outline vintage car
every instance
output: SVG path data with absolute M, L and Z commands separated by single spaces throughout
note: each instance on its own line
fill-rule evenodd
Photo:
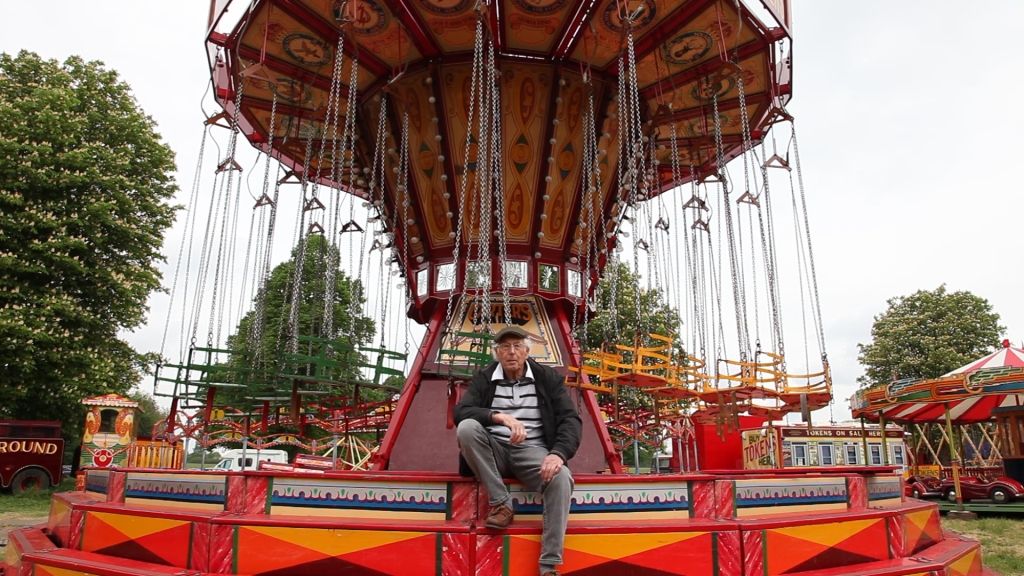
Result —
M 985 477 L 965 476 L 960 478 L 960 483 L 962 490 L 962 497 L 963 501 L 989 499 L 996 503 L 1005 503 L 1024 498 L 1024 485 L 1014 479 L 1004 476 L 991 478 Z M 941 489 L 942 495 L 950 502 L 956 502 L 956 492 L 952 478 L 942 480 Z
M 928 476 L 917 476 L 911 475 L 905 480 L 904 491 L 905 496 L 921 499 L 930 498 L 943 497 L 942 482 L 939 478 Z

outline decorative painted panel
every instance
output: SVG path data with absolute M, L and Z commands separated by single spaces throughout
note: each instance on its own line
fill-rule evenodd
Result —
M 767 575 L 773 575 L 824 569 L 889 559 L 888 531 L 885 517 L 816 524 L 809 524 L 765 529 Z
M 369 574 L 403 576 L 436 574 L 441 562 L 441 533 L 413 531 L 326 529 L 267 526 L 239 526 L 236 531 L 233 565 L 233 572 L 240 574 Z
M 624 483 L 589 483 L 577 484 L 573 493 L 570 513 L 575 518 L 607 518 L 610 513 L 618 519 L 659 518 L 690 518 L 689 488 L 686 484 L 677 482 L 628 484 Z M 543 500 L 541 495 L 527 489 L 521 484 L 513 483 L 510 487 L 514 508 L 517 513 L 529 515 L 538 515 L 542 512 Z
M 183 520 L 162 518 L 135 514 L 120 514 L 104 512 L 87 511 L 81 544 L 81 550 L 119 558 L 180 567 L 184 568 L 188 565 L 191 543 L 191 522 Z
M 716 532 L 680 532 L 665 532 L 584 534 L 570 533 L 566 535 L 562 564 L 558 572 L 564 576 L 591 574 L 614 574 L 647 575 L 676 574 L 684 566 L 686 576 L 714 576 L 717 572 L 718 541 Z M 536 573 L 540 547 L 540 535 L 509 535 L 506 539 L 505 559 L 508 575 L 522 575 Z
M 443 520 L 448 512 L 448 485 L 442 482 L 389 482 L 381 480 L 340 480 L 321 478 L 276 478 L 273 484 L 270 497 L 271 515 L 311 515 L 359 518 L 432 519 Z
M 902 502 L 903 488 L 903 481 L 901 477 L 896 475 L 890 476 L 868 476 L 865 480 L 869 504 L 875 506 L 888 504 L 890 505 Z
M 144 506 L 149 505 L 200 510 L 223 510 L 226 502 L 226 484 L 224 475 L 212 474 L 167 474 L 144 472 L 128 472 L 125 493 L 125 503 Z
M 739 479 L 735 481 L 737 516 L 786 514 L 801 511 L 822 511 L 846 509 L 847 493 L 845 478 L 816 477 L 818 478 L 783 478 Z

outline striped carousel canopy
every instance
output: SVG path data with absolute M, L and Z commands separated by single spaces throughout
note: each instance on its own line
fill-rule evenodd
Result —
M 1007 339 L 999 350 L 967 364 L 938 378 L 930 379 L 904 379 L 858 391 L 850 400 L 853 416 L 875 422 L 884 417 L 887 422 L 908 423 L 919 423 L 943 420 L 947 406 L 954 423 L 966 424 L 990 420 L 998 408 L 1024 406 L 1024 349 L 1012 347 Z
M 944 375 L 949 376 L 971 373 L 984 369 L 993 368 L 1014 367 L 1019 368 L 1024 367 L 1024 348 L 1015 348 L 1011 346 L 1009 340 L 1003 340 L 1002 346 L 999 350 L 965 365 Z

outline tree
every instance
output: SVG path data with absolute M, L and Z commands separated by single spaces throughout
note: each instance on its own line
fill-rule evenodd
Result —
M 138 411 L 135 418 L 136 433 L 139 438 L 148 438 L 152 435 L 152 431 L 155 424 L 166 419 L 167 415 L 167 411 L 159 407 L 152 396 L 136 388 L 129 394 L 129 398 L 139 404 Z
M 648 333 L 655 333 L 668 336 L 678 336 L 681 321 L 678 311 L 663 302 L 662 294 L 657 288 L 645 289 L 641 286 L 639 276 L 631 271 L 626 263 L 617 262 L 606 267 L 598 292 L 596 309 L 600 311 L 589 320 L 583 344 L 586 349 L 598 349 L 603 344 L 613 340 L 620 344 L 632 344 L 633 339 L 638 337 L 646 344 L 651 344 Z M 677 351 L 681 352 L 680 345 Z
M 865 367 L 865 374 L 857 379 L 862 387 L 890 382 L 895 379 L 910 378 L 932 378 L 940 376 L 984 354 L 997 345 L 1005 328 L 999 325 L 999 317 L 985 299 L 966 291 L 947 292 L 944 285 L 932 291 L 922 290 L 910 295 L 892 298 L 887 301 L 888 309 L 874 319 L 871 344 L 859 344 L 859 362 Z
M 662 344 L 652 340 L 647 334 L 653 333 L 676 338 L 672 353 L 679 363 L 686 360 L 679 333 L 681 321 L 678 311 L 665 303 L 661 292 L 657 288 L 645 289 L 641 286 L 639 275 L 633 273 L 625 262 L 617 262 L 607 266 L 598 292 L 596 308 L 598 312 L 588 322 L 584 340 L 581 344 L 585 350 L 598 350 L 607 344 L 643 345 L 647 346 Z M 623 465 L 632 466 L 636 463 L 634 447 L 638 455 L 641 469 L 649 465 L 660 438 L 651 434 L 654 430 L 641 432 L 644 441 L 635 443 L 627 442 L 628 438 L 620 436 L 616 438 L 621 444 Z M 633 387 L 621 387 L 618 394 L 618 406 L 626 412 L 640 412 L 654 409 L 652 396 Z M 601 404 L 613 404 L 614 400 L 611 395 L 601 394 Z
M 173 221 L 174 209 L 167 202 L 175 194 L 173 153 L 155 131 L 155 123 L 141 111 L 128 86 L 102 64 L 71 57 L 62 64 L 24 51 L 15 57 L 0 53 L 0 417 L 63 419 L 66 435 L 73 441 L 82 422 L 80 399 L 90 395 L 113 392 L 125 394 L 139 378 L 140 358 L 117 332 L 139 326 L 145 317 L 147 296 L 160 285 L 157 263 L 163 234 Z
M 294 277 L 301 247 L 295 247 L 289 260 L 275 267 L 254 303 L 254 308 L 241 319 L 235 331 L 228 341 L 228 348 L 238 352 L 229 360 L 236 382 L 243 373 L 250 382 L 250 389 L 224 389 L 218 392 L 217 404 L 246 408 L 246 398 L 291 385 L 280 378 L 282 373 L 310 374 L 312 369 L 308 364 L 296 365 L 287 361 L 288 342 L 291 331 L 289 319 L 294 289 Z M 298 321 L 295 331 L 298 337 L 308 336 L 339 341 L 353 347 L 352 351 L 344 351 L 332 359 L 349 361 L 342 369 L 328 374 L 333 379 L 350 381 L 358 378 L 358 363 L 366 359 L 354 348 L 370 343 L 374 334 L 374 321 L 360 313 L 364 300 L 362 282 L 348 278 L 340 268 L 337 248 L 329 245 L 321 234 L 308 235 L 301 249 L 303 253 L 302 278 L 300 283 Z M 334 266 L 333 325 L 329 332 L 324 332 L 324 303 L 327 274 L 326 266 Z M 329 357 L 318 343 L 300 340 L 298 350 L 303 355 Z M 380 391 L 361 391 L 361 397 L 380 396 Z M 263 325 L 259 331 L 254 328 L 258 321 Z M 352 393 L 350 388 L 334 392 Z

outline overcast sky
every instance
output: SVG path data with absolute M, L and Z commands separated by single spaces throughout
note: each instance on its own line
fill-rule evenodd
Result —
M 886 299 L 945 284 L 951 290 L 968 290 L 990 301 L 1015 345 L 1024 341 L 1024 277 L 1019 248 L 1024 210 L 1021 137 L 1024 121 L 1015 98 L 1024 91 L 1020 46 L 1024 8 L 1023 1 L 885 0 L 842 2 L 835 0 L 794 0 L 794 94 L 788 110 L 796 117 L 818 269 L 827 342 L 836 384 L 836 418 L 848 416 L 846 401 L 862 371 L 857 361 L 857 343 L 868 343 L 873 316 L 884 311 Z M 117 70 L 177 155 L 181 194 L 189 192 L 205 115 L 200 106 L 209 80 L 204 40 L 208 3 L 200 0 L 157 1 L 37 0 L 0 3 L 0 52 L 15 53 L 23 48 L 60 61 L 74 53 Z M 140 351 L 158 350 L 167 298 L 155 297 L 149 325 L 127 337 Z M 180 231 L 169 234 L 167 253 L 175 252 Z

